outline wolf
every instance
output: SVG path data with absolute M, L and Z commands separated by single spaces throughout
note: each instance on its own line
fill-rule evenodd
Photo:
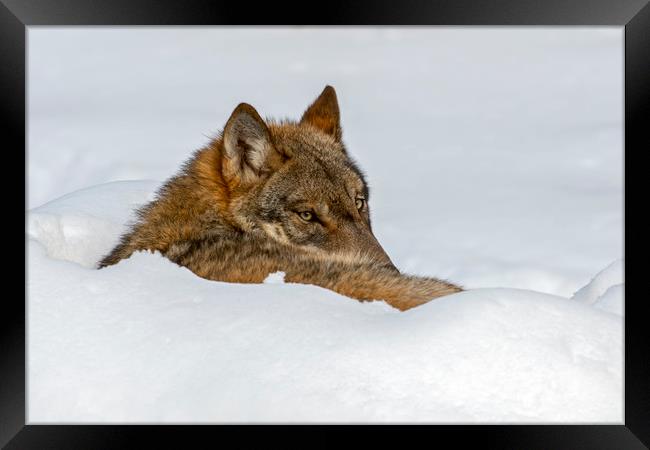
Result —
M 333 87 L 327 86 L 306 110 L 299 121 L 263 119 L 251 105 L 243 102 L 237 106 L 218 135 L 186 161 L 180 171 L 161 187 L 152 201 L 136 211 L 136 219 L 113 250 L 98 263 L 98 268 L 113 265 L 139 251 L 159 252 L 174 263 L 186 267 L 199 276 L 211 280 L 241 283 L 262 283 L 270 273 L 285 272 L 285 282 L 317 285 L 361 301 L 384 301 L 402 312 L 436 298 L 461 291 L 461 287 L 445 280 L 401 274 L 372 233 L 369 202 L 370 193 L 363 173 L 344 147 L 337 96 Z

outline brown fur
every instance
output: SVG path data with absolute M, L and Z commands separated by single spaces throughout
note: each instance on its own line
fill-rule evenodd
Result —
M 122 238 L 119 244 L 99 264 L 99 268 L 114 264 L 140 250 L 157 251 L 200 276 L 212 280 L 246 283 L 260 283 L 272 272 L 285 271 L 285 281 L 318 285 L 362 301 L 383 300 L 402 311 L 441 296 L 459 292 L 461 288 L 451 283 L 433 278 L 408 276 L 399 273 L 372 233 L 368 205 L 369 192 L 362 173 L 348 155 L 342 143 L 338 103 L 334 89 L 328 86 L 297 122 L 263 120 L 251 105 L 241 104 L 234 110 L 221 135 L 196 152 L 177 175 L 171 178 L 158 192 L 156 199 L 138 211 L 138 220 Z

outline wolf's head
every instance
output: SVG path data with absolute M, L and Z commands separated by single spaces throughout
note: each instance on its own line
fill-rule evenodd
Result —
M 339 109 L 335 91 L 331 86 L 327 86 L 320 95 L 307 109 L 299 122 L 284 122 L 264 121 L 252 106 L 242 103 L 234 110 L 223 130 L 221 168 L 222 176 L 229 189 L 229 209 L 232 216 L 243 229 L 260 231 L 279 242 L 332 257 L 353 258 L 359 257 L 393 268 L 393 264 L 372 233 L 369 212 L 369 192 L 363 174 L 349 156 L 342 142 Z

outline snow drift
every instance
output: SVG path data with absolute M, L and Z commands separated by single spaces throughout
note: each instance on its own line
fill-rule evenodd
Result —
M 621 315 L 623 315 L 624 306 L 623 303 L 623 292 L 624 288 L 623 277 L 623 260 L 616 260 L 611 264 L 596 275 L 591 282 L 576 292 L 572 298 L 578 301 L 589 304 L 607 311 Z
M 115 266 L 95 271 L 94 263 L 115 244 L 131 215 L 132 209 L 152 198 L 157 182 L 115 182 L 72 193 L 28 212 L 28 419 L 29 423 L 258 422 L 566 422 L 621 423 L 623 350 L 621 261 L 604 271 L 571 299 L 522 289 L 481 288 L 445 297 L 403 313 L 382 302 L 361 303 L 315 286 L 282 283 L 282 273 L 270 275 L 265 284 L 245 285 L 206 281 L 157 254 L 139 253 Z

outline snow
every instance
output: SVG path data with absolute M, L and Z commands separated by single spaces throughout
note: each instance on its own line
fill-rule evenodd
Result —
M 137 207 L 153 199 L 155 190 L 161 183 L 150 181 L 139 181 L 137 182 L 120 182 L 88 188 L 63 196 L 52 204 L 45 204 L 38 208 L 38 213 L 32 212 L 28 214 L 28 233 L 46 246 L 48 256 L 57 259 L 63 259 L 75 262 L 89 268 L 95 267 L 100 257 L 108 253 L 116 244 L 115 237 L 126 230 L 126 225 L 135 218 L 132 213 Z
M 264 281 L 264 283 L 271 284 L 285 283 L 284 282 L 284 278 L 286 275 L 284 272 L 280 271 L 269 274 L 267 277 Z
M 73 193 L 30 211 L 28 218 L 29 258 L 28 312 L 29 342 L 29 419 L 31 423 L 64 422 L 338 422 L 399 421 L 452 422 L 618 422 L 622 416 L 622 318 L 581 301 L 521 289 L 483 288 L 445 297 L 403 313 L 382 302 L 360 303 L 319 287 L 283 283 L 283 272 L 271 273 L 263 285 L 243 285 L 206 281 L 157 254 L 141 252 L 115 266 L 96 271 L 92 266 L 116 241 L 132 208 L 150 199 L 155 182 L 114 182 Z M 606 303 L 611 290 L 601 297 Z
M 28 415 L 29 423 L 64 422 L 325 422 L 622 423 L 623 408 L 623 347 L 622 28 L 360 28 L 356 29 L 76 28 L 30 27 L 28 62 Z M 264 116 L 297 117 L 327 83 L 338 89 L 346 144 L 366 173 L 371 185 L 370 207 L 376 236 L 401 271 L 450 279 L 470 289 L 402 313 L 381 302 L 360 303 L 319 287 L 284 283 L 283 273 L 270 274 L 262 285 L 240 285 L 207 281 L 153 253 L 140 253 L 117 265 L 97 271 L 93 266 L 117 241 L 136 207 L 152 199 L 156 188 L 221 127 L 237 103 L 247 100 Z
M 623 301 L 624 287 L 623 278 L 623 260 L 616 260 L 611 264 L 597 274 L 590 282 L 575 293 L 572 298 L 577 301 L 593 305 L 608 311 L 622 315 L 624 310 Z
M 595 306 L 609 312 L 620 315 L 624 315 L 624 284 L 617 284 L 608 288 L 603 295 L 598 298 L 594 305 Z

